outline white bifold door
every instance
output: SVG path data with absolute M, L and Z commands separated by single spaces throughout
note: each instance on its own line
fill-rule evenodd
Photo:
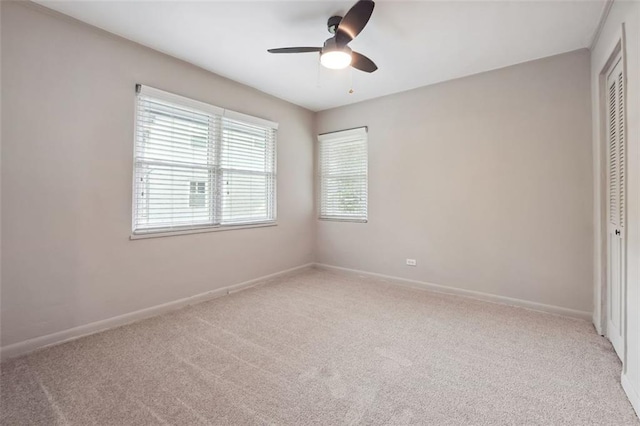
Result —
M 606 106 L 607 158 L 608 168 L 607 191 L 608 195 L 607 212 L 608 221 L 607 229 L 607 335 L 619 357 L 623 359 L 625 347 L 625 302 L 626 298 L 625 249 L 625 189 L 626 167 L 625 100 L 623 62 L 620 56 L 614 62 L 607 75 L 606 86 Z

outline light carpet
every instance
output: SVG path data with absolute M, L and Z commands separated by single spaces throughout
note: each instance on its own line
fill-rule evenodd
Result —
M 402 287 L 381 280 L 312 269 L 308 269 L 248 290 L 9 360 L 2 364 L 0 422 L 7 425 L 127 425 L 172 424 L 179 425 L 230 424 L 334 425 L 353 424 L 388 425 L 422 424 L 441 425 L 560 425 L 638 425 L 638 420 L 619 383 L 621 366 L 609 343 L 597 334 L 589 322 L 449 295 Z

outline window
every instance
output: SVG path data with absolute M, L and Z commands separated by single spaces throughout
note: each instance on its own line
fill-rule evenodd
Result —
M 367 128 L 362 128 L 324 134 L 318 137 L 319 143 L 320 218 L 334 220 L 367 221 L 367 189 L 368 183 L 367 170 L 368 166 L 367 157 Z
M 145 86 L 138 86 L 134 162 L 133 233 L 139 234 L 241 225 L 273 223 L 276 217 L 276 123 L 222 109 Z
M 200 182 L 192 181 L 190 184 L 190 194 L 189 203 L 190 207 L 205 207 L 206 205 L 205 192 L 206 194 L 206 182 Z

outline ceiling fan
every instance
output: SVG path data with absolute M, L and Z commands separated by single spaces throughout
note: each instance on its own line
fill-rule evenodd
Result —
M 360 0 L 342 17 L 333 15 L 327 22 L 328 30 L 333 36 L 326 40 L 323 47 L 294 47 L 267 49 L 271 53 L 301 53 L 316 52 L 320 53 L 320 61 L 323 66 L 332 69 L 342 69 L 349 66 L 365 72 L 372 73 L 378 69 L 375 63 L 365 56 L 350 49 L 348 45 L 364 28 L 371 17 L 375 4 L 373 0 Z

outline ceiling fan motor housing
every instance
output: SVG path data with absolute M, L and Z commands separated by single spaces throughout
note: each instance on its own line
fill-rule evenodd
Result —
M 342 17 L 338 16 L 333 16 L 328 19 L 327 24 L 328 29 L 329 33 L 334 34 L 336 33 L 337 28 L 340 23 L 342 19 Z
M 323 47 L 320 54 L 332 51 L 342 51 L 348 54 L 351 54 L 352 50 L 347 46 L 339 46 L 336 41 L 335 37 L 331 37 L 324 42 Z

